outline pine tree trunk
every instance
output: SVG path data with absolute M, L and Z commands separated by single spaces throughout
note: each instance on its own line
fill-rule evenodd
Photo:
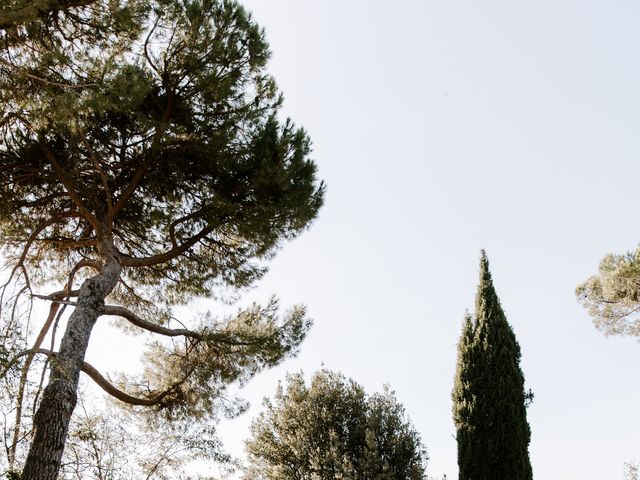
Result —
M 102 256 L 106 258 L 105 264 L 97 275 L 88 279 L 82 284 L 77 300 L 77 305 L 70 317 L 57 355 L 51 359 L 51 370 L 48 384 L 43 393 L 43 397 L 34 418 L 35 433 L 21 478 L 25 480 L 56 480 L 59 471 L 71 416 L 76 405 L 78 381 L 93 326 L 103 310 L 105 298 L 115 287 L 120 276 L 121 268 L 118 258 L 112 254 L 106 254 Z M 109 246 L 107 252 L 114 252 L 113 248 Z

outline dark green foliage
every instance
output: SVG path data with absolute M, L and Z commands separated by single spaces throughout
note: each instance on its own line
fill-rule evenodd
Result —
M 515 335 L 505 316 L 494 288 L 486 255 L 483 250 L 480 265 L 480 280 L 477 292 L 475 319 L 466 314 L 459 344 L 456 376 L 452 395 L 453 403 L 453 417 L 457 432 L 459 480 L 532 480 L 532 473 L 528 451 L 530 431 L 526 416 L 526 407 L 533 395 L 524 389 L 524 377 L 519 365 L 521 354 Z
M 133 27 L 125 35 L 109 36 L 102 41 L 77 32 L 73 19 L 61 18 L 62 27 L 42 39 L 26 41 L 30 49 L 9 48 L 0 67 L 0 135 L 3 147 L 0 151 L 0 223 L 11 222 L 3 242 L 21 245 L 28 234 L 44 227 L 43 235 L 55 247 L 44 250 L 45 258 L 72 264 L 90 255 L 96 241 L 95 222 L 106 217 L 110 222 L 116 246 L 135 268 L 124 269 L 124 280 L 146 287 L 148 294 L 174 302 L 193 294 L 210 295 L 214 286 L 246 286 L 265 272 L 259 260 L 270 254 L 282 240 L 294 236 L 314 218 L 322 202 L 323 188 L 315 181 L 315 166 L 309 159 L 309 140 L 304 131 L 275 118 L 281 101 L 273 79 L 263 71 L 270 53 L 262 33 L 241 7 L 234 3 L 202 0 L 197 2 L 141 2 L 129 15 L 150 30 L 144 33 Z M 90 9 L 86 20 L 102 21 Z M 77 33 L 72 44 L 64 38 Z M 29 257 L 39 263 L 44 258 Z M 74 198 L 64 192 L 74 191 Z
M 310 388 L 306 386 L 302 374 L 288 376 L 286 387 L 279 386 L 274 401 L 266 401 L 266 410 L 252 424 L 252 437 L 247 443 L 249 463 L 243 478 L 247 480 L 334 480 L 339 478 L 347 480 L 425 480 L 426 453 L 418 434 L 406 418 L 404 410 L 391 391 L 367 396 L 361 386 L 339 374 L 323 370 L 314 375 Z
M 29 21 L 40 18 L 46 18 L 51 15 L 63 10 L 97 3 L 98 0 L 5 0 L 0 7 L 0 29 L 9 29 L 14 28 Z
M 150 335 L 146 370 L 136 378 L 121 376 L 115 384 L 85 366 L 83 371 L 111 395 L 149 416 L 151 426 L 171 423 L 176 429 L 193 424 L 194 417 L 212 432 L 218 417 L 240 413 L 245 404 L 222 397 L 229 384 L 246 382 L 254 374 L 296 353 L 311 324 L 302 306 L 280 315 L 275 300 L 264 306 L 255 305 L 225 319 L 206 314 L 197 319 L 174 319 L 173 307 L 197 296 L 230 299 L 265 273 L 266 263 L 282 244 L 309 227 L 323 203 L 324 185 L 318 180 L 306 132 L 278 114 L 283 99 L 265 67 L 270 54 L 263 32 L 237 2 L 228 0 L 9 0 L 0 5 L 0 246 L 8 277 L 0 289 L 0 338 L 12 338 L 0 355 L 0 362 L 14 368 L 8 374 L 15 404 L 41 401 L 39 379 L 48 376 L 35 368 L 35 353 L 62 365 L 62 353 L 44 349 L 43 338 L 56 328 L 64 310 L 90 298 L 85 333 L 101 315 L 119 316 L 130 330 Z M 11 432 L 9 465 L 19 464 L 28 436 L 30 418 L 18 409 L 3 429 Z M 29 304 L 37 296 L 55 302 L 36 342 L 26 346 Z M 80 286 L 106 285 L 106 271 L 112 272 L 115 286 L 99 290 Z M 72 321 L 63 338 L 79 338 Z M 85 334 L 82 347 L 68 350 L 84 353 L 89 339 Z M 53 284 L 55 292 L 38 291 Z M 53 399 L 47 408 L 56 411 Z M 82 358 L 73 361 L 79 369 Z

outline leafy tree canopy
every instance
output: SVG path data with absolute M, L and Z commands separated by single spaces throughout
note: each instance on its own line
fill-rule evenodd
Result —
M 10 250 L 16 262 L 52 266 L 32 272 L 32 279 L 49 280 L 61 277 L 60 263 L 75 265 L 97 249 L 102 228 L 111 233 L 124 267 L 123 280 L 145 286 L 150 297 L 172 303 L 192 294 L 211 294 L 216 284 L 243 286 L 256 279 L 264 270 L 253 260 L 268 255 L 279 242 L 298 233 L 315 215 L 322 200 L 322 189 L 315 184 L 315 165 L 308 160 L 309 140 L 305 133 L 288 122 L 280 126 L 274 115 L 282 102 L 272 78 L 263 72 L 269 53 L 261 31 L 235 2 L 157 2 L 135 11 L 125 34 L 104 34 L 102 38 L 86 37 L 76 30 L 75 23 L 59 20 L 61 25 L 40 39 L 6 50 L 0 72 L 0 100 L 3 106 L 0 167 L 3 177 L 0 193 L 4 246 L 23 247 L 32 234 L 42 253 L 21 258 L 19 249 Z
M 587 310 L 592 317 L 595 325 L 598 329 L 607 335 L 626 335 L 640 337 L 640 247 L 635 251 L 619 255 L 609 254 L 602 259 L 599 268 L 598 273 L 579 285 L 576 289 L 576 294 L 579 301 Z
M 266 262 L 283 242 L 297 235 L 315 218 L 323 200 L 324 186 L 317 180 L 315 164 L 309 159 L 310 141 L 305 132 L 277 116 L 282 100 L 272 77 L 264 70 L 270 53 L 262 31 L 240 5 L 230 0 L 40 0 L 33 2 L 13 0 L 0 7 L 0 233 L 0 246 L 8 274 L 0 299 L 5 345 L 2 352 L 3 376 L 17 409 L 9 441 L 9 464 L 18 463 L 22 427 L 31 422 L 23 407 L 32 402 L 34 433 L 24 478 L 55 478 L 63 448 L 57 439 L 66 437 L 81 370 L 117 400 L 174 422 L 214 416 L 227 384 L 248 380 L 254 373 L 296 352 L 310 325 L 301 306 L 280 317 L 275 300 L 265 306 L 255 305 L 223 320 L 209 315 L 191 321 L 175 319 L 171 307 L 197 296 L 233 298 L 236 290 L 250 285 L 265 272 Z M 115 384 L 83 360 L 93 325 L 103 315 L 119 317 L 128 330 L 141 331 L 161 338 L 151 342 L 145 373 L 139 378 L 124 377 Z M 25 320 L 36 297 L 52 302 L 48 317 L 32 336 Z M 42 348 L 45 337 L 55 333 L 66 307 L 73 310 L 58 348 Z M 47 388 L 41 393 L 36 366 L 50 370 Z M 40 292 L 43 287 L 58 283 L 56 291 Z M 45 364 L 36 362 L 36 355 L 44 355 Z M 238 406 L 226 409 L 229 414 L 238 413 Z
M 336 480 L 425 480 L 426 452 L 419 435 L 406 417 L 404 410 L 391 391 L 368 396 L 360 385 L 338 373 L 322 370 L 314 375 L 310 386 L 306 386 L 302 373 L 288 376 L 285 386 L 280 385 L 273 400 L 265 400 L 265 411 L 252 423 L 252 437 L 247 442 L 248 464 L 243 479 L 248 480 Z
M 5 29 L 13 28 L 38 18 L 46 16 L 52 13 L 77 7 L 89 5 L 96 2 L 98 0 L 7 0 L 0 8 L 0 28 Z

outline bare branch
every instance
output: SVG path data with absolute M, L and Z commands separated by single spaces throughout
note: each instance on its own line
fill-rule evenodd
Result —
M 183 336 L 193 338 L 200 340 L 204 340 L 205 336 L 197 332 L 187 329 L 170 329 L 148 321 L 140 317 L 126 308 L 119 306 L 105 306 L 103 312 L 104 315 L 116 316 L 124 318 L 136 326 L 150 332 L 166 336 L 173 337 Z
M 13 434 L 13 439 L 8 450 L 8 458 L 11 469 L 15 461 L 17 445 L 20 437 L 21 423 L 24 396 L 27 380 L 27 376 L 32 362 L 35 355 L 42 344 L 55 318 L 60 306 L 54 303 L 50 307 L 49 314 L 38 335 L 31 350 L 26 354 L 27 356 L 24 366 L 22 368 L 20 381 L 16 398 L 16 403 L 15 422 Z M 6 370 L 7 372 L 11 366 L 11 362 Z
M 106 392 L 112 396 L 124 402 L 132 405 L 151 406 L 158 404 L 169 392 L 168 391 L 155 397 L 147 399 L 134 397 L 118 389 L 109 382 L 96 368 L 84 361 L 81 370 L 85 373 L 99 386 Z M 25 356 L 33 357 L 36 354 L 40 354 L 55 358 L 58 353 L 47 349 L 37 348 L 32 348 L 18 353 L 9 363 L 0 376 L 0 378 L 4 377 L 7 373 L 17 362 L 21 358 Z
M 31 247 L 41 233 L 47 228 L 65 219 L 72 218 L 79 216 L 77 212 L 64 212 L 43 222 L 35 228 L 25 243 L 18 261 L 11 272 L 7 281 L 2 287 L 3 289 L 11 282 L 16 271 L 24 266 L 24 263 Z M 0 303 L 2 298 L 0 295 Z
M 61 298 L 57 298 L 46 295 L 32 294 L 32 297 L 44 300 L 51 301 L 52 303 L 65 305 L 76 306 L 77 306 L 76 302 L 68 301 L 70 300 L 65 300 Z

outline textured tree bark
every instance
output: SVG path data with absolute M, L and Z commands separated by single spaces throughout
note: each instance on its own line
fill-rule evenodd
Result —
M 120 261 L 111 243 L 100 249 L 105 262 L 98 275 L 88 279 L 82 284 L 75 309 L 69 319 L 60 347 L 60 351 L 51 362 L 51 369 L 48 384 L 43 393 L 42 400 L 34 418 L 34 436 L 21 478 L 25 480 L 53 480 L 57 479 L 67 435 L 70 419 L 77 401 L 77 390 L 79 377 L 93 326 L 103 310 L 106 296 L 113 290 L 117 283 L 121 272 Z

